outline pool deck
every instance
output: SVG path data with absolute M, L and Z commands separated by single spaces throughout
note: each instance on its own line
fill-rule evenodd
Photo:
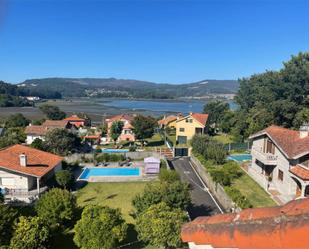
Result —
M 143 162 L 135 162 L 130 166 L 124 166 L 120 167 L 117 162 L 113 162 L 115 163 L 111 163 L 107 166 L 97 166 L 97 167 L 92 164 L 90 165 L 85 165 L 84 169 L 83 170 L 77 180 L 79 181 L 94 182 L 119 182 L 150 181 L 158 179 L 158 175 L 146 175 L 144 170 L 144 166 Z M 97 168 L 95 169 L 104 168 L 139 168 L 140 170 L 140 175 L 138 176 L 91 176 L 87 179 L 81 179 L 80 177 L 86 168 Z

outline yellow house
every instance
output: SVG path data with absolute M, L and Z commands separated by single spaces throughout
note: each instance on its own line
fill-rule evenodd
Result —
M 194 113 L 190 113 L 189 115 L 179 119 L 176 122 L 176 141 L 180 144 L 186 144 L 188 140 L 192 139 L 192 137 L 196 134 L 204 134 L 207 132 L 207 128 L 208 114 Z

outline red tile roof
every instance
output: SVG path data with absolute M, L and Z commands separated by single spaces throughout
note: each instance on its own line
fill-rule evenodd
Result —
M 130 122 L 133 121 L 134 117 L 133 115 L 125 114 L 120 114 L 118 115 L 117 115 L 110 117 L 105 120 L 108 122 L 112 122 L 117 121 L 126 120 Z
M 206 114 L 197 113 L 193 113 L 190 115 L 200 123 L 203 125 L 207 125 L 206 124 L 208 120 L 208 116 L 210 115 Z
M 25 133 L 31 135 L 43 136 L 44 135 L 47 133 L 48 129 L 46 126 L 36 125 L 30 125 L 32 126 L 27 126 L 25 130 Z
M 305 169 L 305 168 L 299 165 L 295 165 L 297 166 L 293 166 L 290 168 L 290 172 L 292 173 L 303 180 L 309 180 L 309 169 Z
M 308 198 L 290 202 L 283 206 L 268 208 L 262 208 L 248 209 L 244 210 L 239 213 L 225 214 L 216 215 L 211 217 L 200 217 L 191 222 L 186 224 L 182 228 L 181 235 L 183 242 L 193 242 L 198 245 L 210 245 L 215 248 L 261 249 L 269 248 L 274 249 L 307 249 L 309 244 L 309 199 Z
M 273 125 L 251 136 L 250 137 L 250 138 L 254 138 L 262 135 L 266 135 L 270 137 L 273 141 L 273 142 L 279 146 L 286 155 L 290 158 L 296 158 L 303 155 L 304 154 L 309 153 L 309 136 L 302 138 L 301 139 L 299 131 L 292 130 Z
M 42 125 L 42 126 L 46 126 L 50 128 L 62 128 L 62 129 L 66 128 L 69 122 L 70 121 L 64 120 L 46 120 Z
M 28 175 L 39 177 L 43 176 L 49 172 L 60 163 L 63 159 L 62 157 L 46 152 L 42 151 L 29 147 L 21 145 L 14 145 L 7 148 L 0 150 L 0 167 L 12 171 L 22 173 Z M 27 166 L 21 166 L 19 156 L 24 153 L 27 157 Z
M 171 115 L 169 116 L 168 116 L 158 121 L 158 124 L 161 125 L 167 125 L 172 122 L 176 120 L 177 120 L 177 116 Z
M 72 116 L 66 118 L 63 120 L 74 122 L 85 122 L 85 119 L 81 118 L 76 115 L 72 115 Z

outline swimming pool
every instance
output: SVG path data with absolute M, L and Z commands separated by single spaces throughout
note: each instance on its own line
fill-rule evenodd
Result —
M 231 155 L 226 158 L 229 160 L 231 160 L 239 162 L 250 161 L 252 160 L 252 156 L 249 154 L 234 154 L 236 155 Z
M 79 178 L 81 180 L 86 180 L 94 176 L 112 176 L 116 177 L 129 176 L 139 176 L 140 174 L 140 168 L 85 168 Z
M 105 153 L 126 153 L 130 151 L 127 149 L 102 149 L 102 152 Z

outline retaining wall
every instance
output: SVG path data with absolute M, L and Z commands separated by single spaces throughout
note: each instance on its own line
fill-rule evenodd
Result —
M 236 205 L 233 202 L 230 198 L 225 192 L 223 187 L 219 184 L 214 182 L 211 177 L 209 173 L 206 171 L 205 167 L 201 164 L 199 160 L 192 155 L 191 156 L 190 158 L 192 165 L 202 179 L 209 189 L 209 190 L 216 198 L 224 209 L 228 212 L 234 210 Z

